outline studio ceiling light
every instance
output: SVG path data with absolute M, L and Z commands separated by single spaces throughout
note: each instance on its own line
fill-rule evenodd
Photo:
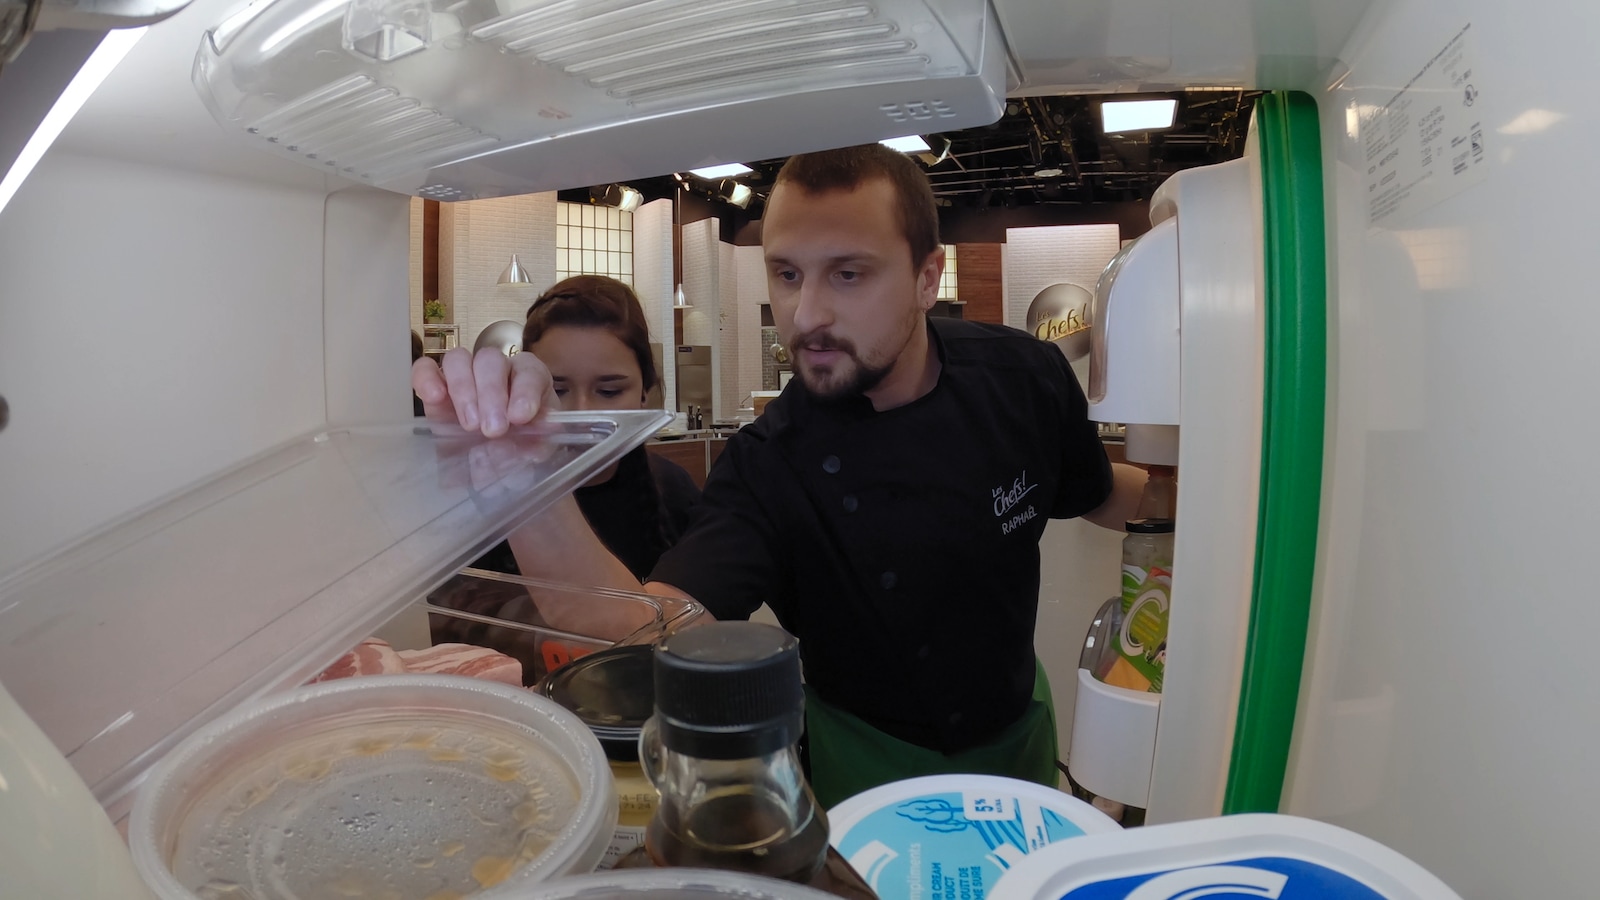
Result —
M 631 212 L 637 209 L 643 202 L 643 193 L 627 185 L 611 184 L 603 186 L 590 188 L 590 201 L 597 205 L 614 207 L 626 212 Z
M 753 196 L 753 191 L 749 186 L 731 179 L 724 179 L 717 184 L 714 193 L 715 198 L 740 208 L 747 208 Z
M 1108 101 L 1101 104 L 1103 131 L 1109 133 L 1170 128 L 1175 120 L 1176 99 L 1125 101 Z
M 707 179 L 715 179 L 744 174 L 754 170 L 750 167 L 741 163 L 729 163 L 721 165 L 689 170 L 691 174 Z
M 931 150 L 930 145 L 919 134 L 889 139 L 880 141 L 879 143 L 894 150 L 905 153 L 919 153 Z

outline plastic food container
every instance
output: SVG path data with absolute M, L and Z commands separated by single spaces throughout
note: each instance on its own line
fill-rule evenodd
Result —
M 361 426 L 329 426 L 295 438 L 107 525 L 82 540 L 0 578 L 0 683 L 68 761 L 115 823 L 125 821 L 138 787 L 156 762 L 217 717 L 306 683 L 367 637 L 380 636 L 401 650 L 430 644 L 426 599 L 524 523 L 649 437 L 671 416 L 659 410 L 553 413 L 542 422 L 493 440 L 417 420 Z M 591 635 L 600 644 L 622 636 Z M 601 592 L 576 590 L 588 599 Z
M 1459 895 L 1414 862 L 1365 836 L 1319 821 L 1275 814 L 1243 814 L 1136 829 L 1053 845 L 1027 857 L 1009 871 L 989 894 L 995 900 L 1087 900 L 1106 897 L 1131 898 L 1267 897 L 1288 900 L 1460 900 Z
M 702 614 L 704 609 L 691 601 L 627 591 L 571 585 L 471 568 L 459 572 L 429 594 L 425 603 L 431 643 L 459 642 L 490 648 L 522 661 L 525 684 L 539 686 L 552 672 L 573 661 L 616 645 L 647 645 Z
M 161 900 L 249 897 L 258 900 L 335 897 L 502 898 L 533 881 L 592 870 L 606 848 L 617 815 L 611 777 L 599 744 L 582 722 L 557 704 L 524 689 L 458 676 L 395 675 L 324 682 L 242 706 L 194 733 L 159 763 L 137 794 L 129 823 L 129 846 L 140 875 Z
M 1120 826 L 1102 812 L 1066 793 L 1027 781 L 988 775 L 937 775 L 892 782 L 851 797 L 828 810 L 832 845 L 884 900 L 926 900 L 935 896 L 952 900 L 989 896 L 1004 872 L 1036 852 L 1056 842 L 1085 835 L 1121 831 Z
M 620 870 L 554 880 L 536 885 L 514 895 L 519 900 L 625 900 L 648 897 L 652 900 L 794 900 L 839 900 L 835 895 L 788 881 L 730 871 L 689 868 L 641 869 Z

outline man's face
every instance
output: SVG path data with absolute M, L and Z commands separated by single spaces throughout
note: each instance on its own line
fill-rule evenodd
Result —
M 944 255 L 939 249 L 914 270 L 910 248 L 896 217 L 894 188 L 887 179 L 874 179 L 851 189 L 810 194 L 790 183 L 779 183 L 770 197 L 762 224 L 763 249 L 768 271 L 769 298 L 781 341 L 788 347 L 796 376 L 815 395 L 831 398 L 870 393 L 893 372 L 936 297 Z

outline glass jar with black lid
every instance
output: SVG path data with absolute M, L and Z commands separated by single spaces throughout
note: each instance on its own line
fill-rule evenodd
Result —
M 609 869 L 633 849 L 643 845 L 647 827 L 658 805 L 658 792 L 642 770 L 639 757 L 639 739 L 642 727 L 654 709 L 652 644 L 616 646 L 580 657 L 552 672 L 542 685 L 543 693 L 577 715 L 597 737 L 607 758 L 613 776 L 619 815 L 613 838 L 598 868 Z

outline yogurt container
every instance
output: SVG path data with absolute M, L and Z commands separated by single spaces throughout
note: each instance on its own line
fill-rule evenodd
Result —
M 606 848 L 617 813 L 610 773 L 596 738 L 577 718 L 557 704 L 526 689 L 460 676 L 396 675 L 319 683 L 241 706 L 192 735 L 163 760 L 140 789 L 129 822 L 129 844 L 137 871 L 160 900 L 308 900 L 315 897 L 502 898 L 528 882 L 592 870 Z
M 934 775 L 892 782 L 851 797 L 828 811 L 832 845 L 884 900 L 982 900 L 1006 872 L 1035 853 L 1061 840 L 1122 830 L 1115 821 L 1092 806 L 1065 793 L 1027 781 L 988 775 Z
M 1258 897 L 1276 900 L 1460 900 L 1459 896 L 1436 877 L 1402 855 L 1366 837 L 1320 821 L 1275 814 L 1242 814 L 1135 829 L 1054 845 L 1029 856 L 1000 879 L 989 895 L 994 900 L 1163 900 L 1197 897 Z

